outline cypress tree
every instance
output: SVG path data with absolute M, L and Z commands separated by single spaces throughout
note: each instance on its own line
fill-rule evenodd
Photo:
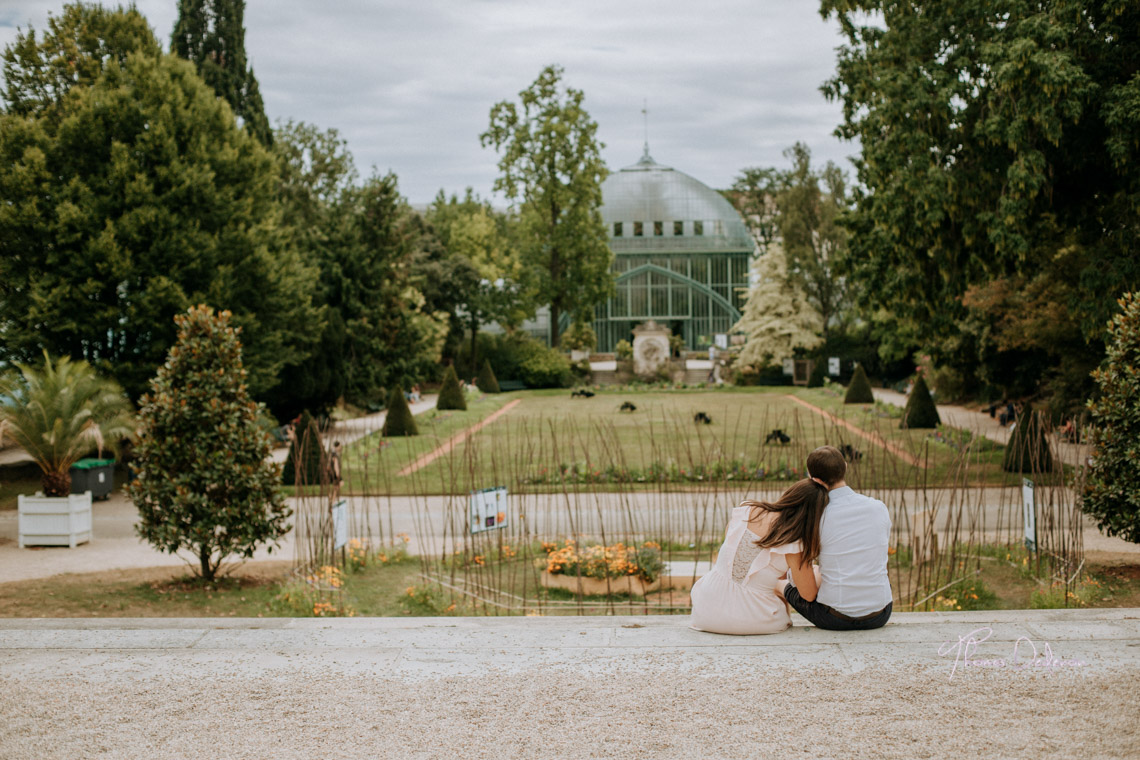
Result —
M 1027 407 L 1017 416 L 1013 430 L 1003 456 L 1002 469 L 1008 472 L 1033 473 L 1045 473 L 1053 471 L 1054 465 L 1041 413 L 1033 411 Z
M 501 391 L 496 377 L 490 364 L 489 360 L 485 359 L 482 369 L 481 369 L 476 382 L 478 388 L 485 393 L 500 393 Z
M 905 408 L 900 428 L 907 429 L 936 428 L 941 421 L 937 409 L 924 378 L 920 374 L 912 389 Z
M 440 410 L 466 410 L 467 408 L 464 392 L 459 383 L 454 367 L 448 365 L 435 407 Z
M 809 377 L 807 387 L 812 388 L 824 386 L 826 360 L 823 358 L 815 360 L 812 371 Z
M 857 365 L 845 395 L 844 404 L 863 403 L 874 403 L 874 398 L 873 393 L 867 376 L 861 364 Z
M 419 434 L 414 417 L 409 407 L 401 385 L 397 385 L 392 391 L 388 401 L 386 418 L 381 432 L 384 437 L 401 436 L 414 436 Z
M 264 145 L 272 145 L 272 132 L 252 67 L 248 65 L 244 42 L 244 0 L 180 0 L 178 18 L 172 33 L 171 46 L 173 53 L 194 63 L 202 79 L 213 88 L 218 96 L 225 99 L 251 135 Z
M 306 408 L 302 413 L 294 429 L 294 438 L 290 445 L 282 476 L 284 485 L 320 485 L 324 462 L 324 452 L 318 424 Z M 302 461 L 298 468 L 298 456 Z

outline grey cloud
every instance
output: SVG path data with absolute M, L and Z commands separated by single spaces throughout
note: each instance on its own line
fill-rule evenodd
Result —
M 361 172 L 395 170 L 402 190 L 414 204 L 428 202 L 441 187 L 456 193 L 469 185 L 490 196 L 498 156 L 478 144 L 493 103 L 516 97 L 548 62 L 563 65 L 567 84 L 586 92 L 586 106 L 599 125 L 605 158 L 613 169 L 635 162 L 642 150 L 642 99 L 649 99 L 651 147 L 654 157 L 715 187 L 726 187 L 744 166 L 787 164 L 780 153 L 798 139 L 809 144 L 818 160 L 844 162 L 857 148 L 830 135 L 842 116 L 838 105 L 826 102 L 817 88 L 832 74 L 839 37 L 835 25 L 821 21 L 815 2 L 776 0 L 724 0 L 714 3 L 638 0 L 421 0 L 344 0 L 320 4 L 298 0 L 248 0 L 246 13 L 247 47 L 272 121 L 290 118 L 337 129 L 347 139 Z M 43 0 L 5 0 L 0 16 L 0 44 L 13 38 L 16 24 L 42 26 L 48 12 L 63 6 Z M 137 4 L 162 39 L 168 39 L 176 11 L 176 0 L 140 0 Z

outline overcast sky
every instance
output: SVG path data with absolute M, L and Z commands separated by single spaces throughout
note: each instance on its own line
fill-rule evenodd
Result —
M 564 82 L 584 91 L 586 108 L 599 125 L 604 157 L 612 170 L 633 163 L 640 157 L 643 139 L 642 102 L 647 99 L 650 149 L 656 161 L 686 172 L 715 188 L 726 188 L 744 166 L 786 166 L 782 151 L 798 139 L 808 144 L 819 163 L 834 159 L 846 168 L 857 147 L 831 136 L 841 117 L 839 105 L 826 102 L 818 86 L 832 74 L 839 37 L 837 24 L 821 20 L 815 0 L 729 0 L 701 3 L 690 0 L 348 0 L 246 0 L 246 44 L 271 121 L 294 119 L 341 131 L 363 175 L 373 166 L 398 173 L 401 190 L 414 204 L 428 203 L 440 188 L 459 193 L 468 185 L 487 197 L 497 173 L 495 152 L 479 146 L 478 135 L 487 128 L 490 107 L 499 100 L 516 98 L 549 62 L 564 66 Z M 18 27 L 43 29 L 49 13 L 62 9 L 62 0 L 0 0 L 0 46 L 12 42 Z M 138 0 L 137 5 L 166 45 L 176 16 L 176 0 Z

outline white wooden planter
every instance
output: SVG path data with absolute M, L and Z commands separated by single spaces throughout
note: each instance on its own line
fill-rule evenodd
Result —
M 66 497 L 46 497 L 38 494 L 34 496 L 18 495 L 18 547 L 35 545 L 66 546 L 74 549 L 78 544 L 91 541 L 92 525 L 92 495 L 89 490 L 81 494 L 72 494 Z

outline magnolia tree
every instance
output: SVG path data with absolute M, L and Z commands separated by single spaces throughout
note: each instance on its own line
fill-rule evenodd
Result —
M 227 558 L 236 555 L 249 559 L 259 545 L 278 542 L 288 531 L 287 518 L 291 515 L 279 488 L 281 469 L 268 460 L 272 442 L 257 422 L 261 407 L 249 397 L 237 330 L 230 325 L 231 313 L 198 306 L 175 318 L 179 337 L 141 401 L 139 441 L 136 450 L 135 477 L 129 492 L 141 516 L 136 528 L 140 536 L 160 550 L 171 554 L 185 549 L 196 557 L 201 578 L 212 581 Z
M 1140 542 L 1140 293 L 1128 293 L 1119 301 L 1123 311 L 1110 324 L 1106 360 L 1094 374 L 1101 396 L 1088 404 L 1093 420 L 1093 453 L 1082 510 L 1096 519 L 1100 528 L 1110 536 L 1117 536 L 1134 543 Z

